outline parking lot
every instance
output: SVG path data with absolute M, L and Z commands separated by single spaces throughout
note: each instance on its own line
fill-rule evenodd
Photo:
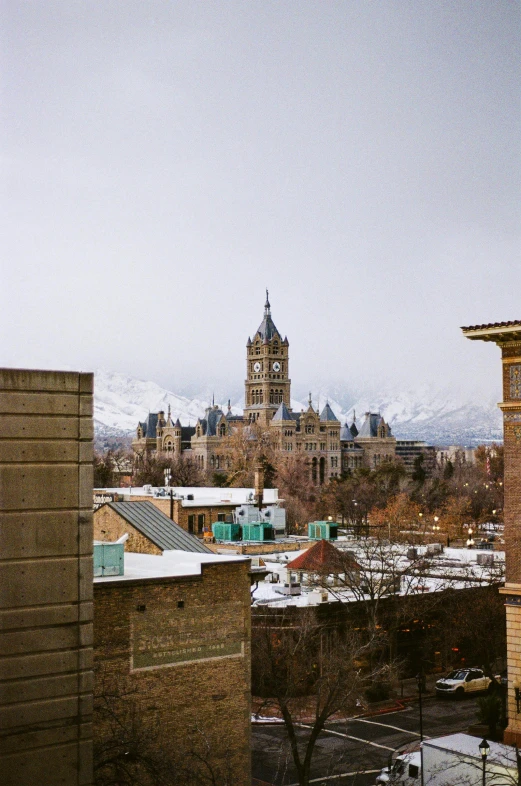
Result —
M 405 745 L 419 741 L 419 707 L 417 700 L 402 710 L 365 716 L 328 724 L 325 732 L 320 735 L 316 745 L 312 767 L 312 784 L 328 786 L 372 786 L 378 773 L 387 763 L 392 752 Z M 253 724 L 252 735 L 254 784 L 264 784 L 272 786 L 297 786 L 298 780 L 283 725 L 275 724 L 264 725 Z M 428 695 L 423 702 L 423 731 L 425 737 L 436 737 L 467 730 L 469 725 L 476 722 L 476 697 L 471 697 L 458 701 L 444 698 L 438 699 Z M 303 724 L 302 735 L 307 731 Z

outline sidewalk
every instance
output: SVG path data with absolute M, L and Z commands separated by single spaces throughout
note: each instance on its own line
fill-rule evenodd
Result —
M 409 703 L 419 700 L 418 684 L 416 678 L 409 678 L 401 681 L 396 685 L 392 696 L 387 700 L 380 702 L 367 702 L 365 706 L 360 708 L 360 712 L 351 717 L 369 717 L 387 713 L 402 709 Z M 280 714 L 273 705 L 253 696 L 252 722 L 269 724 L 283 722 Z M 440 675 L 426 675 L 426 689 L 422 695 L 423 700 L 435 697 L 435 683 Z M 302 713 L 299 722 L 311 720 L 313 716 L 312 708 L 313 700 L 311 696 L 309 709 L 307 713 L 304 705 L 301 709 Z M 334 715 L 329 720 L 341 720 L 344 716 Z M 255 717 L 258 711 L 260 716 Z

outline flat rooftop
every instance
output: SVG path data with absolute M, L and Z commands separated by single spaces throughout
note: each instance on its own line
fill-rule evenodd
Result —
M 163 487 L 153 487 L 150 491 L 150 487 L 119 488 L 106 488 L 94 489 L 94 494 L 118 494 L 126 498 L 141 497 L 168 499 L 171 490 L 175 499 L 181 499 L 184 507 L 207 505 L 240 505 L 254 502 L 255 489 L 251 488 L 227 488 L 205 487 L 171 487 L 167 490 Z M 274 504 L 278 501 L 278 489 L 263 489 L 263 505 Z M 193 499 L 186 499 L 190 495 Z
M 439 738 L 424 740 L 424 746 L 433 747 L 451 751 L 470 757 L 477 759 L 481 765 L 481 755 L 479 751 L 479 746 L 480 742 L 479 738 L 462 733 L 459 733 Z M 490 748 L 490 752 L 487 759 L 488 764 L 498 764 L 509 767 L 517 768 L 515 748 L 506 745 L 492 741 L 488 741 Z
M 249 556 L 206 554 L 172 550 L 159 555 L 140 554 L 131 552 L 124 552 L 124 575 L 94 577 L 94 584 L 105 583 L 123 582 L 137 580 L 201 575 L 203 564 L 215 564 L 235 562 L 246 562 L 250 560 Z

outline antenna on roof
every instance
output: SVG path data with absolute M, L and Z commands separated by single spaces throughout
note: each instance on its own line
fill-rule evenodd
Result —
M 212 393 L 212 406 L 215 406 L 215 402 L 214 393 Z
M 311 408 L 312 404 L 312 394 L 310 390 L 308 400 L 309 407 L 310 406 Z
M 353 423 L 357 422 L 356 421 L 356 411 L 353 407 Z

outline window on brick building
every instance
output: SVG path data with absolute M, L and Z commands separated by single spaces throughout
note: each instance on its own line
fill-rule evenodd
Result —
M 195 522 L 195 514 L 191 514 L 189 515 L 188 516 L 188 532 L 192 534 L 194 534 Z
M 205 520 L 205 514 L 198 514 L 198 533 L 202 533 L 204 528 Z

